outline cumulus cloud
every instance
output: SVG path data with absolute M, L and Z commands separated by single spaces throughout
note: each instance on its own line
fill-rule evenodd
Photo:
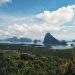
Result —
M 2 19 L 6 21 L 4 22 L 9 24 L 5 26 L 6 27 L 1 28 L 0 32 L 0 36 L 10 36 L 25 37 L 30 37 L 35 38 L 39 37 L 37 38 L 42 38 L 45 34 L 47 32 L 51 32 L 55 34 L 53 35 L 60 39 L 66 38 L 67 37 L 66 34 L 69 36 L 73 36 L 71 34 L 75 35 L 74 34 L 75 29 L 74 31 L 71 30 L 75 28 L 74 23 L 75 25 L 74 18 L 75 13 L 74 11 L 75 5 L 71 5 L 71 6 L 64 7 L 57 9 L 59 10 L 51 11 L 45 11 L 41 13 L 39 13 L 35 15 L 28 17 L 20 17 L 22 18 L 18 17 L 20 18 L 14 17 L 9 17 L 7 20 L 5 19 L 4 18 Z M 63 34 L 63 37 L 60 37 L 62 36 Z M 73 38 L 75 37 L 74 35 Z M 61 36 L 59 36 L 60 34 Z
M 44 12 L 37 15 L 36 17 L 41 19 L 45 22 L 52 25 L 62 25 L 67 22 L 71 21 L 74 16 L 74 12 L 73 8 L 75 8 L 74 4 L 73 6 L 69 6 L 60 8 L 58 10 L 50 12 L 51 11 L 44 11 Z
M 3 5 L 7 3 L 11 3 L 13 1 L 11 0 L 0 0 L 0 5 Z

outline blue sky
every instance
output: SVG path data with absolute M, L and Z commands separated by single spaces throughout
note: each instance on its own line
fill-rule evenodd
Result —
M 11 14 L 20 15 L 32 15 L 43 11 L 46 10 L 52 11 L 57 10 L 57 9 L 62 7 L 63 6 L 71 5 L 75 4 L 75 0 L 12 0 L 12 3 L 8 3 L 7 5 L 2 5 L 0 8 L 0 12 Z
M 1 38 L 5 38 L 15 36 L 20 37 L 24 37 L 37 38 L 37 36 L 39 36 L 38 39 L 40 39 L 44 38 L 44 35 L 48 32 L 52 33 L 52 35 L 54 35 L 57 39 L 61 40 L 63 39 L 68 40 L 66 39 L 70 40 L 75 39 L 75 21 L 74 23 L 75 17 L 74 18 L 75 14 L 75 0 L 0 0 L 0 36 Z M 67 33 L 67 37 L 66 35 Z M 68 38 L 69 37 L 71 38 Z

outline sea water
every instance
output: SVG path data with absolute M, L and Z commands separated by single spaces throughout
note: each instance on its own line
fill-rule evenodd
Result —
M 52 49 L 73 49 L 71 48 L 75 47 L 75 43 L 73 42 L 67 42 L 67 45 L 64 45 L 52 46 Z M 71 46 L 72 43 L 74 46 Z
M 51 46 L 52 49 L 73 49 L 71 48 L 75 47 L 75 43 L 73 42 L 67 42 L 67 45 L 63 45 L 65 46 L 61 45 Z M 27 45 L 34 44 L 33 42 L 13 42 L 5 41 L 1 41 L 0 43 L 4 43 L 13 44 L 23 44 Z M 42 42 L 37 43 L 36 45 L 40 45 L 44 46 Z M 72 43 L 74 46 L 71 46 Z M 40 46 L 38 46 L 38 47 L 39 47 Z

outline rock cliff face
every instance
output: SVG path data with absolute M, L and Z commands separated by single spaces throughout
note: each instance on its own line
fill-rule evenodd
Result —
M 43 41 L 44 45 L 60 45 L 61 44 L 60 41 L 55 38 L 49 33 L 48 33 L 45 35 L 44 42 Z

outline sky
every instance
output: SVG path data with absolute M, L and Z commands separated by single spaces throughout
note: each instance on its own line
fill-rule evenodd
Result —
M 71 40 L 75 39 L 75 0 L 0 0 L 0 37 L 1 39 L 6 38 L 13 37 L 15 36 L 19 38 L 22 37 L 26 37 L 34 39 L 43 39 L 46 33 L 49 32 L 55 37 L 59 40 Z

